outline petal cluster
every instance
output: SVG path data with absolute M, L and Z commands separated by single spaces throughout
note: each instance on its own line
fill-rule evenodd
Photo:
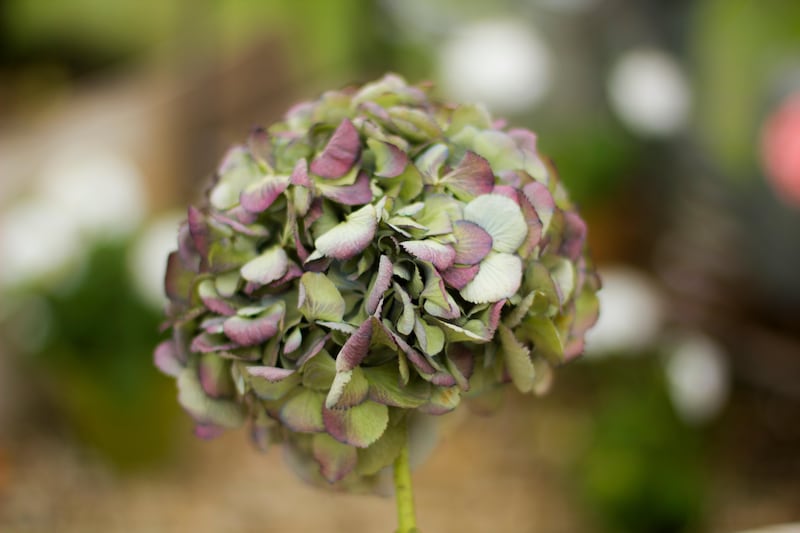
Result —
M 481 106 L 441 103 L 393 74 L 371 84 L 332 92 L 291 108 L 284 121 L 253 132 L 245 145 L 233 148 L 223 160 L 202 206 L 192 207 L 179 230 L 178 249 L 169 256 L 166 280 L 170 337 L 155 349 L 156 366 L 177 379 L 180 403 L 196 421 L 198 434 L 207 437 L 248 422 L 257 445 L 282 442 L 290 461 L 308 481 L 345 488 L 370 488 L 397 456 L 416 414 L 442 414 L 457 408 L 462 398 L 490 394 L 508 382 L 524 392 L 538 391 L 548 380 L 551 367 L 582 353 L 585 332 L 596 321 L 598 280 L 585 251 L 586 228 L 549 163 L 538 155 L 535 135 L 527 130 L 505 130 Z

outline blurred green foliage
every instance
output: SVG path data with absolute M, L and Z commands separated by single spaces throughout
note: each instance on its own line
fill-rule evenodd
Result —
M 605 531 L 617 533 L 635 532 L 674 533 L 698 530 L 705 507 L 705 492 L 703 452 L 703 434 L 681 422 L 675 414 L 668 397 L 662 368 L 657 357 L 637 357 L 587 363 L 582 370 L 590 372 L 591 389 L 596 395 L 592 408 L 591 437 L 582 459 L 578 461 L 576 476 L 588 508 L 592 510 Z
M 124 468 L 144 466 L 166 456 L 172 448 L 177 430 L 188 431 L 188 426 L 174 405 L 175 385 L 159 374 L 152 364 L 151 352 L 158 340 L 159 313 L 145 304 L 132 286 L 126 265 L 126 247 L 124 243 L 97 245 L 90 253 L 81 281 L 67 290 L 45 292 L 44 297 L 50 308 L 50 334 L 32 358 L 33 370 L 43 383 L 46 393 L 54 408 L 65 416 L 76 436 L 118 466 Z
M 753 0 L 706 0 L 697 3 L 689 41 L 697 97 L 696 108 L 696 123 L 704 143 L 719 159 L 728 174 L 738 179 L 750 177 L 757 171 L 758 136 L 763 114 L 771 99 L 780 96 L 781 84 L 792 81 L 783 79 L 787 67 L 800 70 L 800 3 L 795 0 L 772 0 L 768 2 Z

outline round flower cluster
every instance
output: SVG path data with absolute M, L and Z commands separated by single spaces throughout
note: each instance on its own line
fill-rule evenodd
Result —
M 177 379 L 180 403 L 196 421 L 198 434 L 206 437 L 249 421 L 257 445 L 282 441 L 292 463 L 306 480 L 346 488 L 370 487 L 394 460 L 406 441 L 409 423 L 417 413 L 440 414 L 456 409 L 462 398 L 489 394 L 510 381 L 522 392 L 538 391 L 548 380 L 552 366 L 581 354 L 585 332 L 596 321 L 599 281 L 585 253 L 586 228 L 551 166 L 537 154 L 535 134 L 523 129 L 507 130 L 480 106 L 444 104 L 430 99 L 425 87 L 410 86 L 393 74 L 376 82 L 323 94 L 318 100 L 293 106 L 283 122 L 253 132 L 245 145 L 233 148 L 225 157 L 201 208 L 191 207 L 180 230 L 178 249 L 169 256 L 166 280 L 170 337 L 155 350 L 157 367 Z

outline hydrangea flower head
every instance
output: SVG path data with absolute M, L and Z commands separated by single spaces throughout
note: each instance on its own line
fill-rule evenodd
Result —
M 227 153 L 201 206 L 191 208 L 179 231 L 178 249 L 169 256 L 166 280 L 170 337 L 156 348 L 156 365 L 177 380 L 180 403 L 193 418 L 202 437 L 247 424 L 257 445 L 282 442 L 294 467 L 309 481 L 349 489 L 372 487 L 406 442 L 409 423 L 419 413 L 436 415 L 454 410 L 464 398 L 488 394 L 509 383 L 527 394 L 547 381 L 551 368 L 582 353 L 585 332 L 596 321 L 599 281 L 586 254 L 586 228 L 551 165 L 537 153 L 535 134 L 523 129 L 507 129 L 481 106 L 444 103 L 431 98 L 426 87 L 411 86 L 398 76 L 388 75 L 377 82 L 330 92 L 289 109 L 284 121 L 253 132 L 247 142 Z

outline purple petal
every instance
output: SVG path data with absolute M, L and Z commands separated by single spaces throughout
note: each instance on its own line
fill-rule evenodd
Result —
M 374 279 L 374 283 L 366 299 L 365 308 L 368 314 L 373 315 L 378 308 L 378 304 L 383 297 L 383 294 L 387 291 L 391 284 L 393 272 L 393 265 L 387 255 L 381 255 L 379 262 L 377 273 Z
M 405 169 L 409 161 L 408 156 L 405 152 L 393 144 L 369 138 L 368 143 L 376 158 L 376 168 L 374 174 L 379 177 L 392 178 L 400 175 Z
M 401 335 L 398 335 L 393 332 L 380 323 L 385 332 L 387 332 L 400 349 L 412 363 L 421 375 L 433 375 L 436 371 L 430 363 L 417 351 L 406 342 Z
M 401 243 L 401 246 L 410 254 L 418 259 L 432 263 L 440 271 L 448 268 L 453 264 L 456 256 L 456 251 L 450 246 L 431 240 L 424 240 L 420 241 L 406 241 Z
M 507 301 L 508 300 L 504 299 L 494 303 L 491 308 L 489 314 L 487 325 L 488 330 L 487 335 L 489 338 L 493 338 L 499 324 L 502 309 Z
M 235 316 L 226 320 L 223 326 L 223 330 L 226 336 L 235 342 L 240 346 L 251 346 L 260 344 L 274 336 L 279 330 L 279 324 L 284 315 L 284 308 L 276 304 L 270 312 L 251 318 L 247 317 Z
M 234 218 L 240 222 L 241 224 L 248 225 L 255 223 L 258 219 L 258 213 L 253 213 L 244 209 L 241 205 L 237 205 L 226 211 L 226 214 L 230 217 Z
M 365 101 L 358 105 L 379 120 L 387 122 L 391 120 L 391 117 L 384 107 L 374 102 L 370 101 Z
M 190 232 L 188 222 L 185 222 L 180 225 L 178 232 L 178 253 L 183 264 L 185 266 L 189 269 L 196 272 L 199 268 L 199 256 Z
M 204 216 L 201 211 L 191 205 L 188 210 L 188 217 L 189 230 L 193 240 L 195 247 L 202 256 L 207 257 L 209 245 L 210 231 Z
M 207 332 L 203 332 L 192 339 L 190 347 L 190 351 L 196 353 L 204 353 L 224 351 L 228 351 L 239 347 L 238 343 L 226 342 L 222 335 L 211 334 Z
M 498 194 L 506 197 L 512 200 L 519 205 L 519 197 L 518 192 L 516 188 L 510 185 L 501 184 L 499 185 L 495 185 L 492 191 L 493 194 Z
M 173 340 L 166 340 L 159 344 L 154 351 L 154 365 L 163 373 L 173 377 L 177 377 L 184 367 L 184 365 L 179 358 L 178 353 Z
M 287 188 L 289 181 L 286 177 L 278 176 L 267 176 L 258 183 L 248 187 L 240 193 L 240 205 L 246 210 L 253 213 L 260 213 L 267 209 Z
M 241 222 L 237 219 L 220 213 L 215 212 L 211 215 L 214 220 L 230 227 L 239 233 L 250 236 L 257 237 L 265 237 L 269 234 L 265 227 L 259 225 L 255 226 L 247 225 Z
M 278 382 L 283 380 L 295 373 L 295 370 L 268 366 L 247 366 L 246 371 L 252 376 L 262 378 L 272 383 Z
M 480 268 L 478 264 L 465 267 L 454 266 L 441 272 L 442 277 L 445 283 L 449 286 L 459 290 L 463 289 L 477 274 Z
M 456 196 L 465 199 L 470 199 L 475 196 L 491 193 L 495 182 L 494 174 L 491 167 L 486 159 L 471 151 L 467 151 L 463 159 L 455 168 L 442 179 L 442 183 L 446 185 Z
M 303 274 L 303 270 L 294 262 L 290 261 L 287 269 L 285 274 L 280 278 L 274 281 L 271 285 L 276 287 L 282 285 L 299 277 Z
M 543 231 L 542 223 L 537 214 L 534 208 L 529 201 L 525 197 L 520 205 L 524 218 L 528 228 L 528 232 L 522 249 L 520 253 L 522 257 L 527 257 L 541 241 Z
M 356 180 L 352 185 L 346 186 L 327 186 L 323 184 L 320 185 L 320 191 L 322 195 L 341 204 L 350 206 L 367 204 L 372 201 L 373 197 L 369 177 L 364 171 L 360 171 Z
M 442 387 L 451 387 L 456 385 L 456 379 L 451 374 L 444 372 L 438 372 L 431 378 L 430 382 L 434 385 Z
M 492 237 L 482 228 L 477 224 L 464 220 L 458 220 L 453 226 L 453 234 L 456 239 L 454 262 L 459 264 L 474 265 L 480 262 L 491 250 L 493 242 Z
M 193 432 L 195 436 L 201 439 L 206 440 L 210 440 L 215 438 L 221 435 L 225 430 L 225 428 L 214 424 L 206 423 L 197 423 L 194 428 Z
M 367 318 L 359 327 L 348 339 L 342 347 L 336 358 L 336 368 L 337 372 L 344 372 L 352 369 L 359 365 L 364 358 L 369 354 L 369 349 L 373 331 L 373 321 Z
M 508 132 L 508 136 L 512 138 L 518 148 L 525 150 L 536 155 L 537 151 L 536 145 L 537 141 L 537 135 L 527 129 L 513 129 Z
M 330 339 L 331 335 L 330 333 L 324 335 L 310 345 L 307 349 L 298 359 L 296 364 L 297 364 L 298 369 L 304 365 L 310 360 L 321 352 L 329 339 Z
M 310 187 L 312 183 L 308 175 L 308 165 L 307 160 L 304 158 L 298 160 L 292 172 L 290 179 L 290 184 L 301 186 Z
M 344 119 L 334 132 L 323 151 L 311 164 L 310 168 L 313 173 L 324 178 L 338 178 L 344 176 L 353 166 L 358 158 L 360 151 L 360 140 L 358 132 L 352 122 L 348 119 Z
M 536 214 L 541 222 L 543 227 L 543 231 L 547 231 L 555 209 L 555 202 L 547 186 L 539 182 L 534 181 L 523 186 L 523 194 L 533 208 Z
M 586 224 L 578 214 L 573 212 L 565 212 L 564 215 L 565 228 L 563 236 L 563 241 L 560 248 L 559 253 L 575 261 L 579 258 L 586 240 L 587 230 Z

